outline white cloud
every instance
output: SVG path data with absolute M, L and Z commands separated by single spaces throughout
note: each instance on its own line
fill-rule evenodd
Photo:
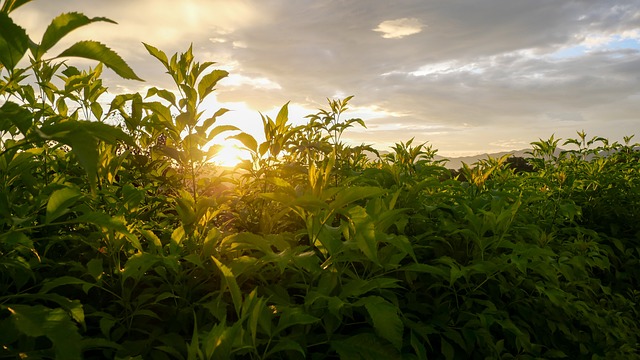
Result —
M 239 74 L 235 74 L 231 73 L 225 80 L 225 87 L 236 87 L 243 86 L 247 85 L 257 89 L 278 90 L 282 87 L 277 83 L 271 80 L 264 77 L 251 77 Z
M 417 76 L 440 75 L 448 74 L 453 73 L 463 73 L 467 72 L 469 73 L 480 74 L 484 72 L 484 69 L 478 64 L 474 62 L 466 63 L 458 61 L 446 61 L 426 65 L 422 66 L 417 70 L 409 73 L 412 75 Z
M 383 38 L 396 39 L 402 38 L 407 36 L 416 34 L 421 32 L 424 26 L 419 19 L 415 18 L 401 18 L 399 19 L 391 20 L 387 20 L 380 23 L 377 28 L 373 29 L 373 31 L 381 32 Z

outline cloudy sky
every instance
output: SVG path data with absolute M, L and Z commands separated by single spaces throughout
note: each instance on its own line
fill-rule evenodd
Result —
M 92 24 L 76 32 L 73 39 L 97 39 L 117 51 L 146 82 L 122 81 L 110 73 L 106 74 L 111 94 L 141 90 L 150 86 L 172 87 L 168 77 L 140 43 L 147 42 L 170 54 L 186 50 L 191 42 L 198 61 L 216 61 L 219 68 L 230 70 L 231 76 L 219 83 L 216 102 L 235 111 L 226 114 L 223 119 L 253 133 L 260 122 L 259 112 L 275 115 L 278 108 L 290 100 L 290 119 L 300 124 L 305 116 L 326 105 L 326 99 L 355 95 L 348 116 L 364 118 L 369 129 L 349 129 L 344 136 L 351 144 L 372 143 L 380 149 L 411 138 L 434 145 L 441 155 L 452 156 L 527 148 L 530 142 L 551 137 L 574 138 L 578 130 L 617 141 L 633 133 L 640 142 L 640 0 L 238 0 L 110 0 L 37 0 L 17 10 L 13 18 L 37 40 L 53 17 L 61 12 L 80 11 L 89 16 L 107 16 L 119 24 Z

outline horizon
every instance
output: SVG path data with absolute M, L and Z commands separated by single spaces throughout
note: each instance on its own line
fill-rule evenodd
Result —
M 222 107 L 234 110 L 220 118 L 218 124 L 232 124 L 260 139 L 260 113 L 272 116 L 289 100 L 289 120 L 296 125 L 305 121 L 304 116 L 326 107 L 326 100 L 354 95 L 345 118 L 363 118 L 368 128 L 352 127 L 345 132 L 344 141 L 350 144 L 373 144 L 379 151 L 414 137 L 414 143 L 428 143 L 443 157 L 458 157 L 523 149 L 539 139 L 576 137 L 577 131 L 621 142 L 623 137 L 639 133 L 640 61 L 640 0 L 616 4 L 593 1 L 576 2 L 489 0 L 482 4 L 459 1 L 431 3 L 407 0 L 392 4 L 379 0 L 363 2 L 354 1 L 285 2 L 281 0 L 189 1 L 177 4 L 166 1 L 146 1 L 107 3 L 73 0 L 58 2 L 38 1 L 15 10 L 15 21 L 37 40 L 51 20 L 62 12 L 79 11 L 90 17 L 106 16 L 119 25 L 95 23 L 77 32 L 55 47 L 53 53 L 74 41 L 86 39 L 99 40 L 120 54 L 146 82 L 119 79 L 110 70 L 104 71 L 105 82 L 112 96 L 124 92 L 144 92 L 147 87 L 158 86 L 174 90 L 159 63 L 149 56 L 141 42 L 150 43 L 169 54 L 186 50 L 192 42 L 196 61 L 217 61 L 216 67 L 231 73 L 217 85 L 215 99 L 207 104 L 210 111 Z

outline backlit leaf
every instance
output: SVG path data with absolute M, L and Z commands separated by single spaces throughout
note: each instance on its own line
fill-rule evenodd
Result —
M 226 285 L 230 292 L 236 313 L 239 317 L 241 314 L 242 302 L 242 295 L 234 274 L 227 266 L 223 264 L 216 258 L 212 256 L 212 259 L 222 273 L 225 280 Z
M 156 48 L 148 44 L 144 43 L 143 44 L 147 50 L 151 55 L 157 59 L 168 69 L 169 67 L 169 63 L 168 59 L 166 55 L 163 51 Z
M 93 18 L 89 18 L 83 14 L 76 12 L 67 13 L 61 14 L 54 18 L 45 31 L 42 38 L 41 42 L 37 48 L 35 59 L 38 60 L 50 49 L 56 44 L 65 36 L 72 31 L 78 28 L 94 22 L 103 21 L 112 23 L 116 23 L 108 18 L 99 17 Z
M 202 77 L 198 85 L 198 94 L 201 100 L 203 99 L 212 92 L 214 88 L 218 81 L 228 76 L 229 72 L 222 70 L 215 70 L 210 73 Z
M 81 41 L 76 43 L 58 55 L 57 57 L 77 57 L 94 60 L 101 62 L 106 66 L 113 70 L 117 74 L 123 78 L 142 81 L 118 54 L 103 44 L 96 41 Z
M 22 135 L 26 136 L 33 123 L 33 119 L 34 115 L 28 110 L 12 102 L 7 101 L 0 108 L 0 131 L 9 131 L 12 126 L 16 126 Z
M 254 137 L 244 132 L 241 132 L 241 133 L 227 137 L 226 139 L 234 139 L 239 141 L 248 149 L 255 153 L 257 150 L 258 145 L 257 142 Z
M 13 22 L 13 21 L 5 12 L 0 12 L 0 63 L 9 70 L 13 70 L 18 62 L 22 59 L 28 48 L 29 42 L 29 38 L 25 30 Z

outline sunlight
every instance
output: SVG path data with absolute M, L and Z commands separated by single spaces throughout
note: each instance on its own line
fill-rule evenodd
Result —
M 248 155 L 245 150 L 239 148 L 236 144 L 227 142 L 226 144 L 218 144 L 222 146 L 222 147 L 218 153 L 213 157 L 211 161 L 222 167 L 234 167 L 243 160 L 248 158 Z

